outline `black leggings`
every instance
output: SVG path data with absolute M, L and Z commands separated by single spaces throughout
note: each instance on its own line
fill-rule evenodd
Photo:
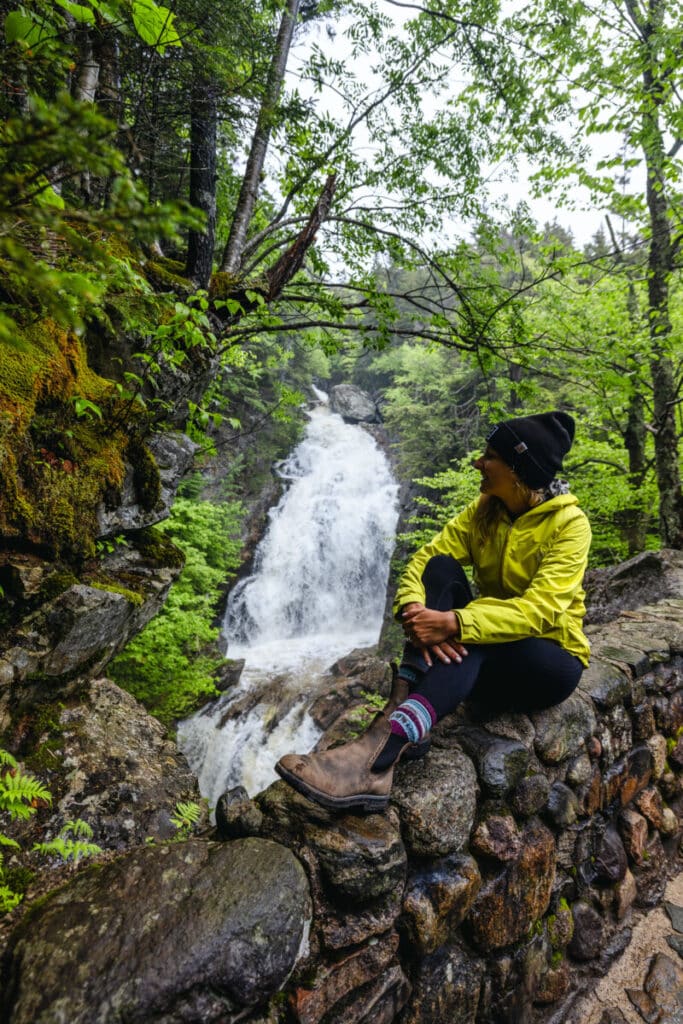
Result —
M 433 667 L 428 666 L 419 649 L 407 642 L 405 647 L 400 673 L 409 678 L 416 674 L 416 681 L 411 683 L 411 692 L 420 694 L 431 704 L 439 720 L 471 696 L 492 711 L 510 710 L 524 712 L 546 708 L 560 703 L 570 695 L 578 684 L 583 668 L 581 661 L 554 642 L 543 638 L 530 637 L 518 640 L 494 644 L 465 644 L 468 654 L 458 663 L 445 664 L 432 655 Z M 440 555 L 429 560 L 422 577 L 426 592 L 426 606 L 435 610 L 446 611 L 466 606 L 474 597 L 461 565 L 452 556 Z

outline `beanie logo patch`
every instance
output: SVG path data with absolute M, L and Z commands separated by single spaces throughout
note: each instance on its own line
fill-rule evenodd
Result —
M 514 446 L 514 451 L 519 454 L 522 454 L 529 449 L 528 448 L 527 443 L 521 442 Z

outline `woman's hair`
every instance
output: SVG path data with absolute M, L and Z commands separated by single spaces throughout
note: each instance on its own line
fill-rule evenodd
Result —
M 494 533 L 498 524 L 508 511 L 502 500 L 496 496 L 488 495 L 481 495 L 474 519 L 475 524 L 479 531 L 482 541 L 486 542 Z M 544 488 L 533 489 L 517 478 L 515 483 L 520 496 L 526 503 L 528 508 L 534 507 L 544 500 Z

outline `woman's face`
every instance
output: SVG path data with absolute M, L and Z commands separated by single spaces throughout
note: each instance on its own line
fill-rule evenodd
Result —
M 519 502 L 518 479 L 515 473 L 490 445 L 487 445 L 484 454 L 472 462 L 473 466 L 481 473 L 480 493 L 497 497 L 509 507 Z

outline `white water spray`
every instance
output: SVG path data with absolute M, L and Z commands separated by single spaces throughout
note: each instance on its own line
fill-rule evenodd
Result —
M 245 658 L 246 664 L 238 687 L 179 726 L 178 742 L 198 776 L 201 791 L 213 806 L 226 789 L 242 784 L 252 796 L 275 779 L 274 764 L 285 752 L 305 753 L 315 745 L 320 733 L 306 712 L 318 692 L 321 674 L 336 660 L 354 648 L 376 644 L 381 626 L 389 566 L 396 524 L 398 488 L 384 454 L 363 428 L 349 425 L 322 405 L 312 411 L 304 439 L 278 470 L 289 486 L 279 504 L 270 514 L 270 524 L 256 555 L 253 575 L 239 583 L 230 595 L 224 626 L 230 658 Z

